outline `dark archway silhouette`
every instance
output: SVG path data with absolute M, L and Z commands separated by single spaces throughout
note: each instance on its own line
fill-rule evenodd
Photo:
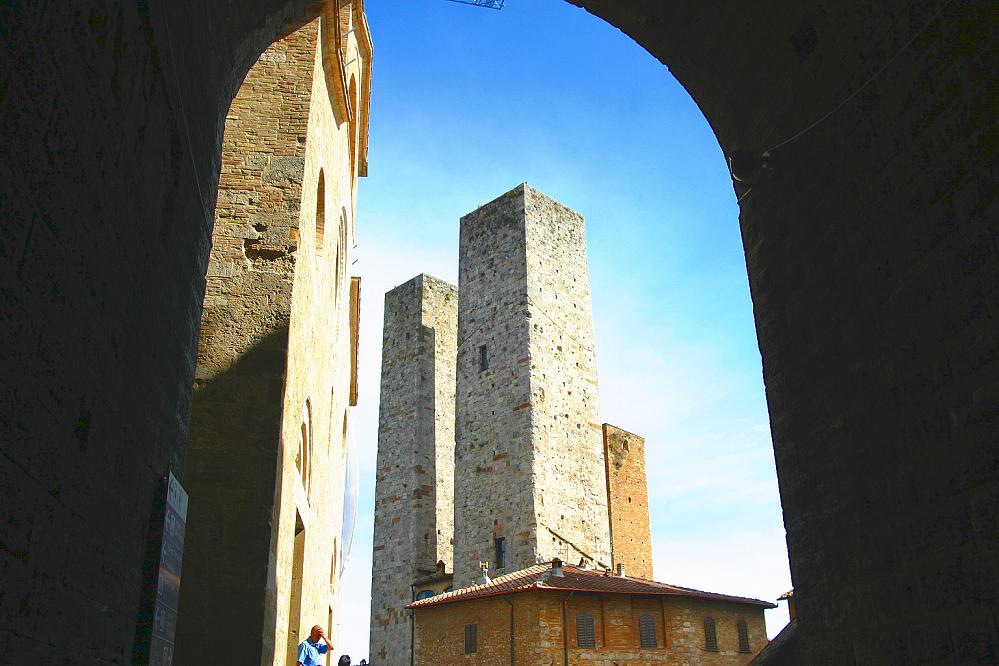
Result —
M 999 429 L 999 315 L 994 95 L 997 16 L 992 1 L 850 1 L 824 6 L 783 0 L 765 5 L 718 0 L 693 3 L 577 0 L 580 5 L 626 32 L 670 69 L 700 106 L 726 154 L 757 156 L 771 148 L 768 171 L 736 190 L 771 419 L 798 614 L 796 635 L 769 663 L 981 663 L 995 660 L 997 476 L 994 435 Z M 224 114 L 251 62 L 275 39 L 316 16 L 318 6 L 305 0 L 39 3 L 13 0 L 0 9 L 2 177 L 0 258 L 4 381 L 0 411 L 3 598 L 0 602 L 0 659 L 32 664 L 43 645 L 49 660 L 125 661 L 131 649 L 149 511 L 167 468 L 182 470 Z M 846 100 L 834 114 L 782 146 Z

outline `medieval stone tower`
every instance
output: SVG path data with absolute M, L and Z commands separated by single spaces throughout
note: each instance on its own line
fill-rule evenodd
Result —
M 374 664 L 409 664 L 410 620 L 403 606 L 412 601 L 413 582 L 435 572 L 437 561 L 451 562 L 454 456 L 454 407 L 456 340 L 458 297 L 455 286 L 427 275 L 421 275 L 387 293 L 385 298 L 374 533 L 370 652 Z
M 460 288 L 423 274 L 386 293 L 384 323 L 375 514 L 370 653 L 374 664 L 404 666 L 411 661 L 411 601 L 475 583 L 485 562 L 492 576 L 507 574 L 553 558 L 607 568 L 622 562 L 634 575 L 652 577 L 643 439 L 600 421 L 583 217 L 524 184 L 461 218 L 459 272 Z
M 583 561 L 610 567 L 611 560 L 605 479 L 583 217 L 524 184 L 460 219 L 458 346 L 456 404 L 454 577 L 457 588 L 472 583 L 479 573 L 479 562 L 489 562 L 493 574 L 507 573 L 536 564 L 539 558 L 561 557 L 571 562 Z
M 645 441 L 642 437 L 605 423 L 603 428 L 604 459 L 606 472 L 608 511 L 614 566 L 623 566 L 628 576 L 653 580 L 653 572 L 649 502 L 645 458 Z

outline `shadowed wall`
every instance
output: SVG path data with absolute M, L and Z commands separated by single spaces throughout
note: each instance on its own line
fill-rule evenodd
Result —
M 765 4 L 715 0 L 695 3 L 579 1 L 623 30 L 669 67 L 705 113 L 724 151 L 772 149 L 769 176 L 736 192 L 764 370 L 800 625 L 796 663 L 973 663 L 995 661 L 999 505 L 995 445 L 999 422 L 999 252 L 997 244 L 995 83 L 996 4 L 983 0 L 963 2 L 847 1 L 822 7 L 787 0 Z M 55 663 L 108 664 L 129 659 L 149 512 L 167 467 L 183 465 L 224 117 L 245 72 L 273 39 L 317 14 L 304 0 L 39 3 L 15 0 L 0 7 L 0 188 L 0 287 L 3 384 L 0 388 L 0 454 L 0 663 Z M 858 94 L 812 130 L 774 149 L 858 90 Z

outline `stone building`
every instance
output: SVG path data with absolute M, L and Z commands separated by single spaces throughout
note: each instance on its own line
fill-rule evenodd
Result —
M 600 421 L 583 218 L 525 183 L 461 218 L 459 288 L 424 274 L 386 293 L 376 493 L 370 654 L 378 663 L 393 666 L 439 658 L 438 652 L 410 653 L 414 633 L 426 622 L 425 647 L 437 624 L 435 612 L 412 617 L 410 609 L 436 606 L 425 599 L 466 600 L 469 585 L 487 583 L 487 590 L 507 590 L 505 582 L 535 575 L 536 563 L 553 559 L 577 561 L 585 569 L 571 568 L 572 580 L 596 581 L 587 570 L 615 571 L 634 589 L 681 590 L 653 582 L 649 509 L 643 437 Z
M 551 565 L 539 565 L 496 578 L 490 582 L 418 600 L 408 606 L 414 613 L 414 663 L 446 666 L 464 664 L 489 665 L 523 664 L 530 665 L 627 664 L 631 666 L 662 664 L 693 666 L 744 666 L 768 643 L 763 611 L 776 605 L 765 601 L 699 591 L 601 571 L 579 568 L 554 560 Z
M 630 576 L 650 580 L 654 578 L 653 571 L 649 502 L 645 458 L 645 438 L 608 424 L 603 424 L 604 461 L 606 474 L 609 528 L 615 569 L 622 565 Z
M 411 634 L 410 616 L 403 607 L 413 599 L 414 585 L 440 592 L 437 562 L 452 562 L 453 475 L 454 471 L 454 399 L 458 296 L 455 286 L 427 275 L 421 275 L 387 293 L 385 299 L 379 415 L 379 441 L 377 459 L 371 615 L 370 654 L 374 663 L 408 663 L 408 650 Z
M 456 379 L 454 569 L 456 586 L 469 585 L 478 574 L 480 561 L 488 561 L 493 572 L 509 573 L 557 556 L 569 561 L 585 560 L 596 566 L 611 567 L 606 490 L 583 216 L 523 184 L 460 219 L 459 263 L 458 354 Z
M 203 664 L 205 647 L 228 635 L 226 658 L 243 663 L 283 664 L 313 623 L 337 623 L 338 584 L 351 539 L 356 480 L 351 476 L 348 413 L 356 398 L 360 283 L 349 275 L 354 239 L 357 178 L 366 174 L 367 97 L 371 48 L 361 2 L 327 2 L 321 16 L 273 43 L 250 69 L 227 114 L 211 255 L 207 273 L 184 482 L 191 497 L 185 548 L 175 664 Z
M 797 638 L 769 657 L 767 664 L 996 663 L 998 475 L 994 466 L 997 405 L 999 252 L 995 242 L 995 59 L 987 51 L 999 34 L 993 1 L 930 1 L 722 3 L 570 0 L 627 34 L 684 86 L 718 141 L 719 151 L 701 158 L 739 166 L 733 184 L 758 336 L 797 606 Z M 309 0 L 9 2 L 0 13 L 1 166 L 0 365 L 5 371 L 0 400 L 0 664 L 48 662 L 127 664 L 136 636 L 151 515 L 170 469 L 184 482 L 202 308 L 226 116 L 246 73 L 273 42 L 321 15 L 324 5 Z M 753 171 L 761 151 L 768 151 L 769 169 Z

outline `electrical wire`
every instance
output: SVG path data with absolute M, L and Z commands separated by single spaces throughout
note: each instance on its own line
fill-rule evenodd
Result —
M 787 145 L 812 130 L 831 116 L 853 99 L 884 72 L 930 25 L 943 11 L 947 7 L 951 4 L 953 0 L 946 0 L 938 9 L 910 38 L 905 44 L 860 86 L 849 95 L 823 115 L 799 131 L 765 151 L 763 154 L 770 153 Z

